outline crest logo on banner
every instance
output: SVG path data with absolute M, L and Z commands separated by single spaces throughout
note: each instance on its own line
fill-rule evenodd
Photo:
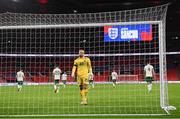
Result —
M 108 34 L 109 38 L 114 39 L 116 39 L 118 36 L 118 28 L 108 28 Z

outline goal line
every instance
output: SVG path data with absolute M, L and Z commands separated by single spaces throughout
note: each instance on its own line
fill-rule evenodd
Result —
M 121 116 L 119 117 L 123 116 L 121 117 L 128 116 L 132 117 L 137 116 L 164 116 L 162 115 L 166 116 L 164 115 L 170 115 L 166 113 L 163 114 L 57 114 L 43 115 L 0 115 L 0 117 L 3 117 L 1 118 L 6 117 L 6 118 L 9 117 L 9 118 L 12 117 L 10 118 L 15 117 L 92 117 L 96 116 L 101 117 L 107 117 L 112 116 L 110 117 L 117 116 Z

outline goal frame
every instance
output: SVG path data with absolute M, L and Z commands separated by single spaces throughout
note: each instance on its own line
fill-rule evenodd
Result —
M 118 22 L 111 22 L 113 23 L 108 22 L 90 23 L 75 23 L 55 24 L 40 25 L 38 24 L 28 25 L 0 25 L 0 30 L 3 29 L 34 29 L 53 28 L 75 28 L 88 27 L 88 28 L 92 27 L 96 27 L 120 25 L 129 25 L 144 24 L 148 24 L 157 25 L 158 27 L 158 34 L 159 50 L 158 52 L 148 53 L 127 53 L 121 54 L 123 53 L 117 54 L 87 54 L 87 56 L 95 56 L 99 57 L 104 56 L 130 56 L 149 55 L 154 55 L 159 56 L 159 67 L 160 82 L 159 80 L 160 88 L 160 102 L 159 106 L 167 113 L 157 114 L 54 114 L 40 115 L 42 114 L 36 115 L 0 115 L 0 117 L 51 117 L 58 116 L 63 117 L 68 116 L 66 117 L 81 116 L 153 116 L 168 115 L 170 114 L 169 107 L 168 97 L 168 87 L 167 76 L 166 57 L 166 30 L 165 22 L 166 17 L 165 17 L 167 10 L 166 8 L 163 13 L 163 17 L 157 20 L 148 21 L 144 20 L 140 21 L 132 21 L 124 22 L 126 21 Z M 31 57 L 41 56 L 48 57 L 59 57 L 59 56 L 63 57 L 67 57 L 71 56 L 72 57 L 76 56 L 76 54 L 5 54 L 1 53 L 0 56 L 2 56 L 9 57 L 7 56 L 14 57 L 24 56 Z
M 160 76 L 160 106 L 164 111 L 165 109 L 166 114 L 112 114 L 108 115 L 104 114 L 71 114 L 63 115 L 65 114 L 53 115 L 9 115 L 9 117 L 14 116 L 12 117 L 20 116 L 24 117 L 29 116 L 27 117 L 38 116 L 144 116 L 149 115 L 154 116 L 170 114 L 169 110 L 166 108 L 169 106 L 168 101 L 168 97 L 167 80 L 166 67 L 165 62 L 166 62 L 165 43 L 165 33 L 163 29 L 164 27 L 163 21 L 141 21 L 143 22 L 137 21 L 139 22 L 123 22 L 105 23 L 97 23 L 79 24 L 70 24 L 52 25 L 38 25 L 20 26 L 0 26 L 0 29 L 27 29 L 46 28 L 58 28 L 69 27 L 67 28 L 74 27 L 92 27 L 99 26 L 126 25 L 146 24 L 154 24 L 158 25 L 159 29 L 159 52 L 153 53 L 144 53 L 147 55 L 157 55 L 159 56 Z M 32 56 L 30 57 L 36 56 L 40 56 L 40 54 L 0 54 L 0 56 L 23 56 Z M 50 56 L 58 57 L 59 56 L 76 56 L 76 54 L 44 54 L 42 55 L 47 57 Z M 143 55 L 143 53 L 136 53 L 128 54 L 124 53 L 126 54 L 116 54 L 116 56 L 141 55 Z M 89 56 L 106 56 L 104 55 L 112 56 L 110 55 L 114 56 L 114 54 L 86 54 Z M 0 115 L 0 117 L 4 116 L 6 115 Z

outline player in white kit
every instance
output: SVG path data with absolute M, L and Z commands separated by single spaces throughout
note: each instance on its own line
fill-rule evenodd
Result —
M 148 92 L 151 92 L 152 90 L 152 81 L 155 79 L 153 79 L 155 71 L 154 73 L 154 68 L 150 63 L 146 63 L 148 64 L 144 67 L 144 71 L 145 81 L 146 81 L 148 85 L 147 84 Z
M 62 75 L 62 80 L 64 88 L 66 87 L 67 75 L 65 71 Z
M 112 73 L 111 72 L 111 77 L 113 84 L 113 85 L 115 88 L 117 77 L 118 79 L 118 75 L 116 71 L 114 69 Z
M 57 67 L 53 70 L 54 82 L 54 92 L 57 93 L 58 93 L 59 89 L 58 85 L 60 80 L 61 75 L 61 71 L 59 67 Z
M 94 87 L 94 81 L 93 80 L 94 76 L 92 72 L 90 73 L 88 73 L 88 77 L 89 83 L 92 87 L 93 89 Z
M 21 70 L 17 72 L 16 77 L 18 85 L 17 84 L 18 90 L 18 92 L 22 90 L 23 81 L 25 77 L 23 71 L 24 70 Z

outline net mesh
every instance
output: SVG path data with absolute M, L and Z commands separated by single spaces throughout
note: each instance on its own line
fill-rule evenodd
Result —
M 88 115 L 93 114 L 166 114 L 160 107 L 160 102 L 165 102 L 161 106 L 168 105 L 166 85 L 166 67 L 165 54 L 162 56 L 158 55 L 165 52 L 165 47 L 164 43 L 165 33 L 164 27 L 167 8 L 167 5 L 163 5 L 149 8 L 121 11 L 96 13 L 70 14 L 36 14 L 14 13 L 4 13 L 0 14 L 0 86 L 0 115 L 41 115 L 84 114 Z M 78 87 L 76 84 L 76 80 L 71 78 L 70 74 L 73 65 L 73 61 L 77 56 L 79 49 L 84 49 L 87 56 L 91 59 L 93 68 L 95 88 L 89 87 L 88 102 L 87 106 L 80 105 L 80 96 Z M 150 36 L 146 35 L 140 37 L 148 40 L 139 40 L 132 38 L 127 38 L 127 40 L 117 41 L 105 41 L 106 33 L 108 29 L 117 26 L 122 26 L 131 29 L 137 28 L 141 30 L 144 29 L 150 29 Z M 60 83 L 60 89 L 58 94 L 54 93 L 53 88 L 54 80 L 52 74 L 55 65 L 58 65 L 63 72 L 67 72 L 68 75 L 66 88 L 63 88 L 61 80 Z M 149 60 L 154 67 L 156 73 L 153 85 L 153 91 L 148 93 L 146 84 L 144 80 L 143 68 Z M 21 92 L 17 92 L 16 73 L 20 68 L 24 70 L 25 76 L 23 87 Z M 118 74 L 117 84 L 113 88 L 111 77 L 111 73 L 114 69 Z M 161 81 L 161 83 L 158 83 L 162 76 L 164 76 Z M 164 73 L 160 70 L 164 68 Z M 161 89 L 164 94 L 160 94 Z M 125 38 L 128 34 L 125 32 Z M 160 65 L 161 60 L 163 60 L 162 64 Z M 160 40 L 163 40 L 160 45 Z M 159 27 L 160 22 L 162 26 Z M 159 50 L 161 46 L 163 49 Z
M 152 7 L 148 8 L 131 10 L 121 11 L 109 12 L 93 13 L 73 14 L 34 14 L 14 13 L 8 13 L 10 12 L 0 14 L 0 25 L 3 26 L 16 26 L 23 25 L 21 26 L 32 25 L 50 25 L 69 24 L 75 24 L 94 23 L 104 23 L 123 22 L 131 22 L 136 21 L 134 22 L 141 21 L 139 22 L 146 21 L 160 21 L 164 18 L 166 13 L 167 5 L 161 5 L 163 6 Z

